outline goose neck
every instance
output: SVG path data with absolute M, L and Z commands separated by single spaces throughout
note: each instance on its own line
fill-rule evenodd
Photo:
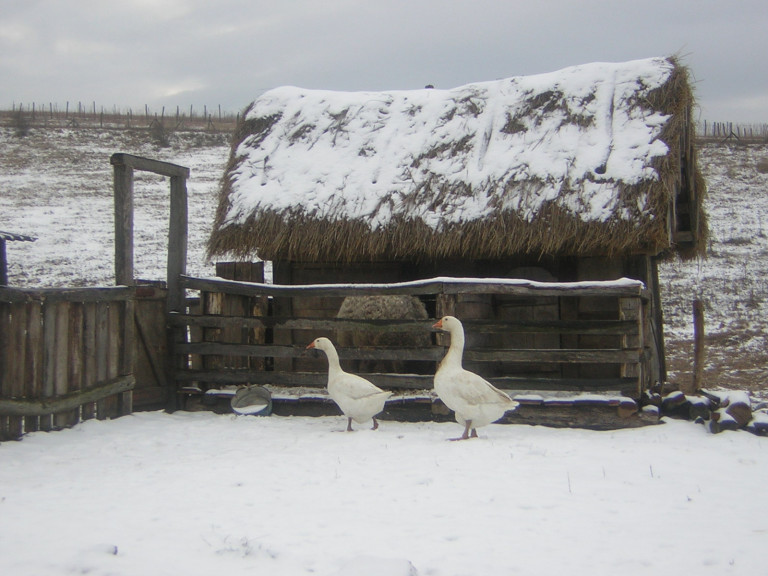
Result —
M 324 351 L 327 357 L 328 362 L 329 366 L 329 373 L 337 372 L 341 371 L 339 356 L 335 348 L 331 346 L 325 349 Z
M 463 330 L 454 329 L 449 332 L 450 336 L 450 345 L 446 356 L 450 362 L 461 365 L 465 343 L 465 340 Z

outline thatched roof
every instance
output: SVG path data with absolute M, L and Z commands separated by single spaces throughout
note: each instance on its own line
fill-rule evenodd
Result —
M 456 89 L 345 93 L 282 87 L 265 93 L 246 109 L 234 135 L 230 159 L 221 184 L 219 204 L 209 245 L 210 256 L 259 257 L 266 260 L 333 261 L 415 260 L 449 258 L 497 259 L 517 255 L 614 255 L 637 252 L 658 254 L 676 249 L 675 200 L 686 197 L 695 227 L 686 237 L 686 250 L 693 254 L 703 247 L 706 225 L 701 209 L 704 186 L 696 165 L 690 112 L 693 101 L 686 68 L 673 59 L 654 58 L 623 63 L 594 63 L 547 74 L 465 85 Z

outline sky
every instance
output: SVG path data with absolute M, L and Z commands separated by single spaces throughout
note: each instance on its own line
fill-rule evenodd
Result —
M 599 61 L 614 62 L 657 56 L 678 55 L 690 69 L 699 106 L 697 120 L 745 123 L 768 123 L 768 11 L 763 0 L 582 0 L 451 0 L 216 0 L 110 0 L 0 0 L 0 109 L 22 104 L 73 106 L 80 102 L 106 111 L 167 107 L 239 111 L 265 90 L 284 85 L 333 90 L 386 90 L 419 89 L 430 83 L 437 88 L 451 88 L 469 83 L 555 71 L 573 65 Z

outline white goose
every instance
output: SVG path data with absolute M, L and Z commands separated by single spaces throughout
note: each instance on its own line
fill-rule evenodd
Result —
M 330 396 L 348 419 L 347 431 L 352 431 L 352 420 L 362 423 L 372 419 L 374 431 L 379 427 L 375 416 L 382 411 L 386 400 L 392 393 L 382 390 L 367 380 L 357 375 L 345 372 L 340 365 L 338 354 L 333 344 L 328 338 L 321 337 L 316 339 L 308 345 L 306 349 L 318 349 L 323 351 L 327 357 L 329 366 L 327 387 Z
M 465 339 L 463 325 L 458 319 L 452 316 L 445 316 L 432 326 L 450 333 L 450 346 L 434 377 L 434 390 L 447 407 L 454 411 L 458 422 L 465 425 L 463 434 L 458 440 L 466 439 L 477 436 L 476 428 L 487 425 L 501 418 L 506 412 L 515 408 L 518 404 L 505 393 L 499 390 L 480 376 L 463 368 L 462 361 Z

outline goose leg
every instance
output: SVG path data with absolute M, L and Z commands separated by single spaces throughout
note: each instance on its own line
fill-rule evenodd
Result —
M 349 432 L 353 431 L 352 426 L 352 417 L 348 418 L 348 422 L 347 431 Z
M 450 439 L 456 441 L 461 440 L 465 440 L 470 438 L 469 433 L 471 426 L 472 421 L 468 419 L 465 423 L 465 428 L 463 433 L 461 437 Z M 472 429 L 473 433 L 473 437 L 477 436 L 476 430 Z
M 372 430 L 377 430 L 379 426 L 377 419 L 374 417 L 372 418 L 373 422 L 373 425 Z

